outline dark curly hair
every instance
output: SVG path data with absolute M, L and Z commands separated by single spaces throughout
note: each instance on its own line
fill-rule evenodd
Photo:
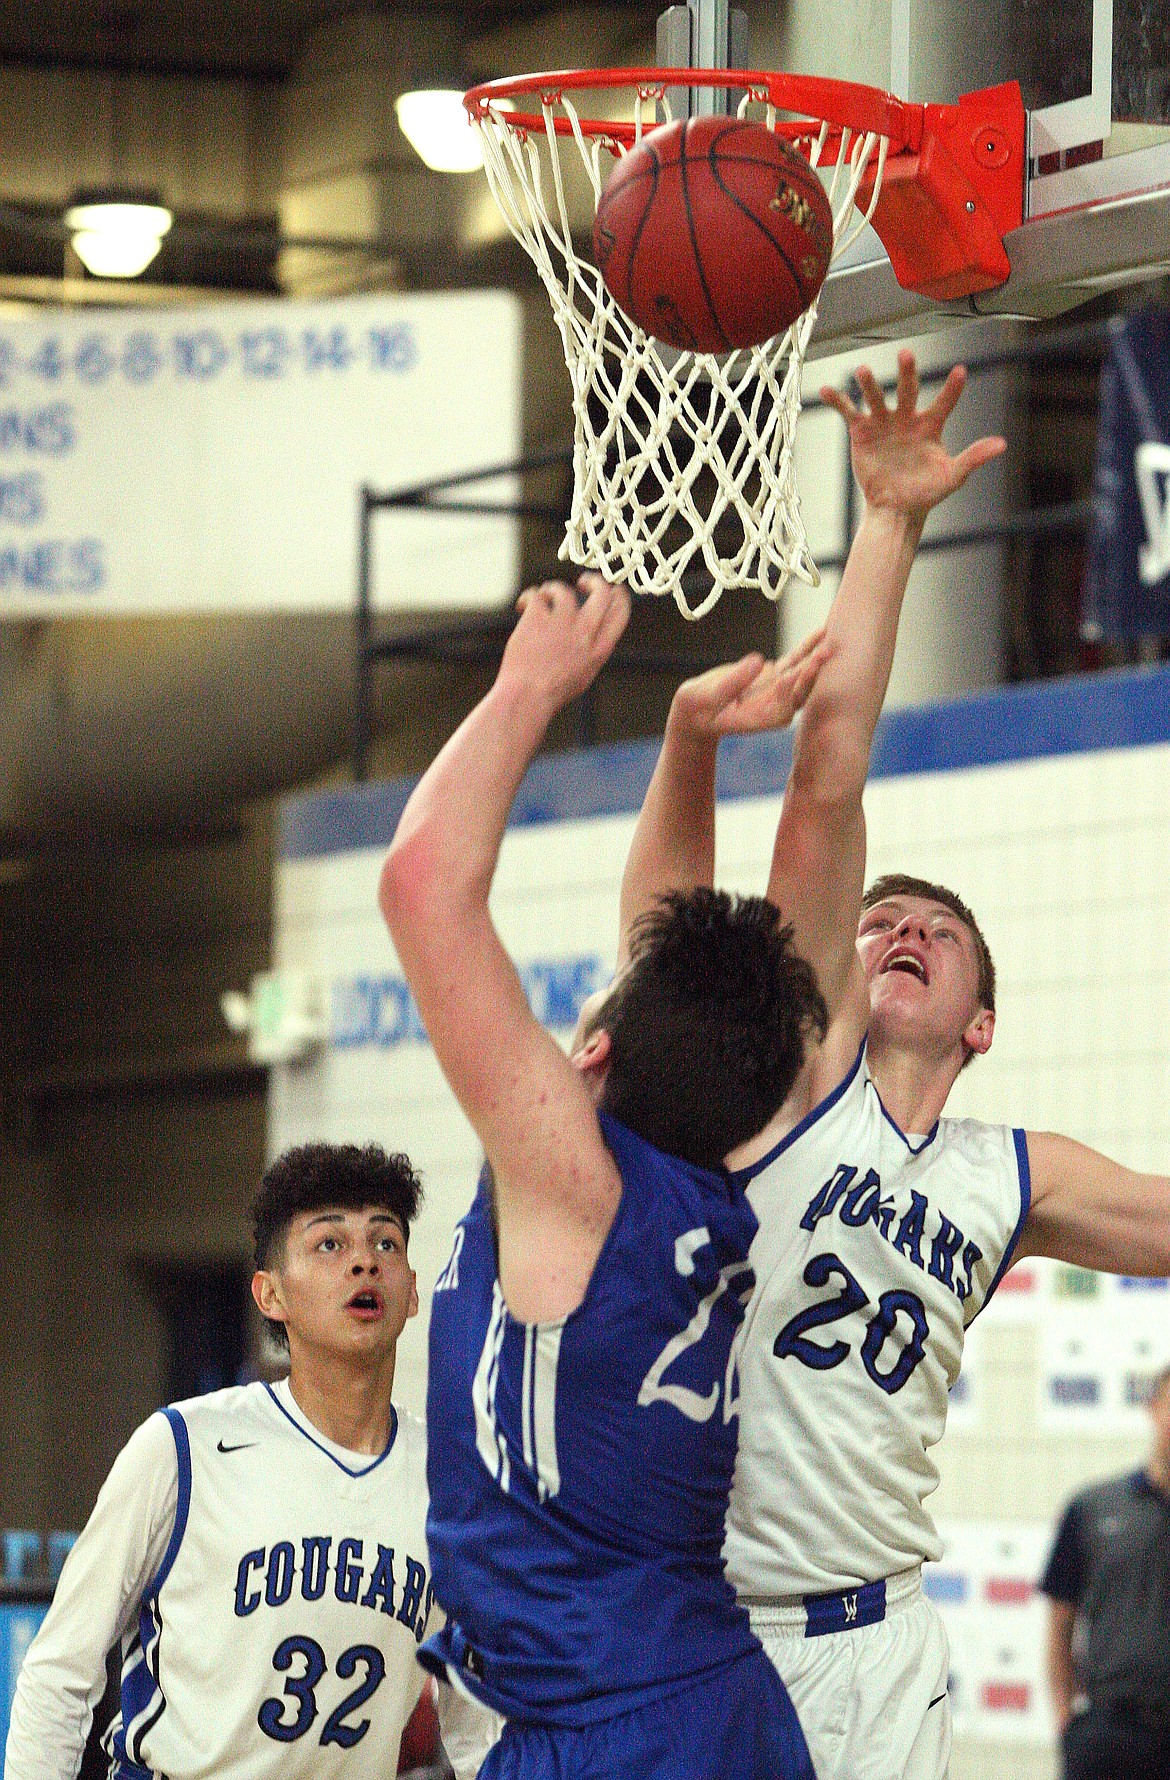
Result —
M 704 1167 L 716 1168 L 730 1151 L 763 1128 L 789 1095 L 803 1062 L 808 1037 L 823 1038 L 828 1014 L 811 966 L 793 951 L 791 930 L 770 901 L 703 888 L 669 895 L 634 924 L 630 964 L 590 1023 L 610 1034 L 611 1056 L 601 1106 L 663 1152 Z
M 266 1269 L 281 1262 L 287 1229 L 296 1216 L 328 1207 L 361 1210 L 371 1207 L 385 1208 L 397 1219 L 408 1242 L 410 1228 L 421 1206 L 423 1191 L 419 1177 L 405 1153 L 389 1154 L 380 1146 L 316 1142 L 290 1149 L 275 1160 L 264 1173 L 251 1211 L 256 1269 Z M 276 1341 L 287 1348 L 287 1335 L 283 1323 L 264 1319 Z

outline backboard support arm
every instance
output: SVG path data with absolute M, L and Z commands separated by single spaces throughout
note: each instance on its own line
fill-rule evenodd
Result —
M 732 69 L 748 67 L 749 26 L 746 11 L 729 5 L 727 0 L 691 0 L 667 7 L 657 20 L 657 59 L 659 67 Z M 731 96 L 723 89 L 677 88 L 668 93 L 673 118 L 727 113 Z

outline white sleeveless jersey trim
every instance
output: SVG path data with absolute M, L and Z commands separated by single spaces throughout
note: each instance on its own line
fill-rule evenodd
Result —
M 173 1533 L 124 1645 L 122 1712 L 106 1738 L 113 1776 L 134 1780 L 166 1775 L 168 1780 L 308 1780 L 312 1776 L 373 1780 L 393 1771 L 400 1734 L 424 1681 L 415 1653 L 431 1619 L 432 1597 L 425 1533 L 427 1503 L 425 1429 L 413 1416 L 394 1416 L 387 1448 L 361 1466 L 314 1434 L 269 1387 L 258 1384 L 214 1393 L 165 1410 L 178 1460 L 178 1500 Z
M 391 1404 L 389 1433 L 383 1452 L 364 1465 L 351 1466 L 322 1439 L 318 1437 L 291 1414 L 271 1385 L 265 1383 L 264 1388 L 277 1409 L 299 1433 L 321 1452 L 347 1476 L 355 1478 L 365 1477 L 375 1470 L 387 1459 L 395 1444 L 398 1430 L 398 1417 L 396 1409 Z
M 750 1254 L 757 1284 L 746 1314 L 739 1351 L 740 1437 L 725 1549 L 729 1576 L 745 1599 L 771 1600 L 857 1587 L 938 1557 L 942 1550 L 924 1502 L 939 1480 L 929 1451 L 944 1431 L 948 1391 L 958 1376 L 965 1328 L 984 1305 L 1009 1265 L 1027 1215 L 1031 1190 L 1024 1132 L 967 1119 L 940 1119 L 926 1136 L 905 1135 L 886 1111 L 869 1074 L 863 1046 L 849 1074 L 768 1155 L 733 1177 L 744 1185 L 760 1226 Z

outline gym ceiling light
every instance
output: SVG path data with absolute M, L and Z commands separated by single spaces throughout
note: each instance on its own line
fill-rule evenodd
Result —
M 64 224 L 71 232 L 73 248 L 88 271 L 95 276 L 127 279 L 139 276 L 158 254 L 163 239 L 173 224 L 172 212 L 160 203 L 157 194 L 114 189 L 81 193 L 64 215 Z
M 396 115 L 402 132 L 427 166 L 436 171 L 458 173 L 474 172 L 483 166 L 483 157 L 478 132 L 472 125 L 463 105 L 463 92 L 455 88 L 430 88 L 403 93 L 396 101 Z

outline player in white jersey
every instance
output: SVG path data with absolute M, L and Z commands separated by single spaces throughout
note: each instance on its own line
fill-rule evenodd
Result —
M 1012 1259 L 1029 1252 L 1137 1275 L 1170 1273 L 1170 1180 L 1134 1173 L 1062 1137 L 940 1117 L 960 1068 L 990 1047 L 994 1029 L 994 971 L 974 918 L 953 892 L 910 878 L 883 880 L 863 902 L 865 831 L 861 800 L 873 733 L 888 680 L 902 598 L 927 511 L 1003 444 L 984 440 L 952 461 L 941 445 L 941 426 L 962 393 L 963 373 L 953 371 L 937 401 L 920 413 L 914 357 L 902 352 L 893 410 L 868 370 L 857 373 L 866 409 L 824 391 L 847 422 L 866 511 L 826 628 L 829 656 L 806 705 L 775 844 L 768 893 L 795 924 L 800 950 L 815 965 L 832 1020 L 825 1040 L 771 1128 L 729 1159 L 762 1225 L 751 1255 L 759 1286 L 745 1321 L 740 1361 L 740 1447 L 725 1550 L 729 1572 L 796 1705 L 820 1780 L 937 1780 L 949 1763 L 948 1654 L 940 1619 L 920 1593 L 920 1564 L 941 1549 L 924 1502 L 938 1479 L 929 1451 L 944 1429 L 948 1388 L 958 1373 L 964 1333 Z M 758 659 L 690 681 L 676 698 L 623 883 L 623 931 L 663 890 L 712 881 L 715 756 L 719 735 L 767 723 Z
M 436 1620 L 426 1540 L 426 1429 L 391 1402 L 397 1339 L 419 1304 L 406 1244 L 422 1191 L 408 1159 L 370 1147 L 312 1145 L 288 1152 L 267 1170 L 255 1207 L 257 1305 L 291 1353 L 288 1380 L 224 1389 L 159 1411 L 140 1427 L 118 1457 L 62 1573 L 51 1608 L 25 1659 L 14 1699 L 4 1770 L 7 1780 L 75 1780 L 95 1706 L 104 1691 L 106 1652 L 122 1643 L 121 1708 L 105 1739 L 112 1780 L 263 1780 L 388 1779 L 395 1771 L 401 1735 L 425 1681 L 415 1651 Z M 473 1774 L 495 1733 L 487 1715 L 442 1689 L 439 1708 L 465 1775 Z

